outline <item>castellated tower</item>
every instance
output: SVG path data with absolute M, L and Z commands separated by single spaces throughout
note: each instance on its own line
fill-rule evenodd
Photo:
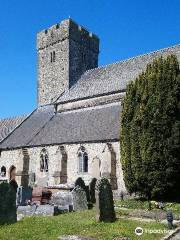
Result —
M 59 24 L 54 25 L 48 29 L 41 32 L 37 34 L 37 42 L 38 64 L 38 106 L 49 104 L 53 103 L 62 93 L 70 88 L 80 77 L 85 71 L 94 68 L 98 67 L 99 40 L 97 36 L 89 32 L 84 28 L 75 23 L 70 19 L 68 19 L 63 21 Z

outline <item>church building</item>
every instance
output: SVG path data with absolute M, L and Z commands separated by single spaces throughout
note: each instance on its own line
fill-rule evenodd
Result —
M 105 177 L 109 179 L 115 194 L 120 194 L 121 191 L 125 191 L 125 185 L 123 179 L 123 173 L 121 165 L 120 148 L 120 120 L 122 108 L 121 103 L 126 91 L 126 87 L 128 83 L 139 75 L 153 59 L 161 56 L 165 57 L 171 54 L 175 54 L 180 61 L 180 45 L 171 47 L 104 66 L 98 66 L 99 44 L 99 38 L 69 18 L 37 34 L 38 81 L 37 86 L 38 93 L 37 100 L 37 108 L 30 115 L 0 120 L 0 180 L 5 179 L 10 180 L 15 176 L 18 185 L 27 186 L 32 182 L 39 186 L 56 186 L 60 184 L 73 184 L 78 177 L 82 177 L 87 185 L 95 178 Z

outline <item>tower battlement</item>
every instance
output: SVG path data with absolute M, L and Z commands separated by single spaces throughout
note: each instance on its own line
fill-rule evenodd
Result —
M 71 19 L 67 19 L 60 22 L 42 31 L 37 34 L 37 50 L 43 49 L 45 48 L 53 45 L 68 38 L 70 38 L 76 41 L 80 42 L 85 41 L 88 46 L 95 52 L 99 52 L 99 38 L 94 33 L 90 32 L 86 29 L 80 25 L 79 25 L 72 20 Z

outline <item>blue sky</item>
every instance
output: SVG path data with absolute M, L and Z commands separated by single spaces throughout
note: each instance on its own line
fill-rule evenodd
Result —
M 101 39 L 100 46 L 100 50 L 99 65 L 104 65 L 141 54 L 180 43 L 180 0 L 148 0 L 150 1 L 140 0 L 61 0 L 0 0 L 0 84 L 1 88 L 0 95 L 0 118 L 4 118 L 29 113 L 36 107 L 36 86 L 37 82 L 36 67 L 36 33 L 41 30 L 61 21 L 69 16 L 77 22 L 98 35 Z

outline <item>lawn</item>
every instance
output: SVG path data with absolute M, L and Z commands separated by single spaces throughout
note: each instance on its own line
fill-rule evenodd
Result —
M 119 201 L 121 200 L 115 201 L 115 204 L 122 207 L 122 208 L 133 209 L 138 209 L 147 210 L 148 208 L 148 201 L 143 201 L 139 199 L 126 199 L 123 201 Z M 173 213 L 180 216 L 180 203 L 166 203 L 166 206 L 164 210 L 165 212 L 168 208 L 168 210 L 172 210 Z M 152 210 L 157 210 L 153 205 L 152 203 Z
M 95 219 L 95 210 L 88 210 L 88 211 L 68 213 L 57 216 L 51 217 L 33 217 L 24 219 L 19 222 L 15 224 L 3 226 L 0 227 L 0 239 L 7 240 L 52 240 L 56 239 L 61 235 L 77 235 L 94 237 L 99 240 L 105 240 L 118 239 L 117 237 L 123 236 L 124 237 L 128 237 L 132 240 L 140 239 L 147 240 L 158 240 L 162 238 L 162 234 L 151 234 L 145 233 L 139 237 L 135 235 L 134 231 L 137 226 L 141 227 L 144 229 L 165 229 L 164 225 L 156 222 L 148 223 L 141 223 L 137 221 L 122 219 L 117 220 L 115 223 L 97 223 Z

